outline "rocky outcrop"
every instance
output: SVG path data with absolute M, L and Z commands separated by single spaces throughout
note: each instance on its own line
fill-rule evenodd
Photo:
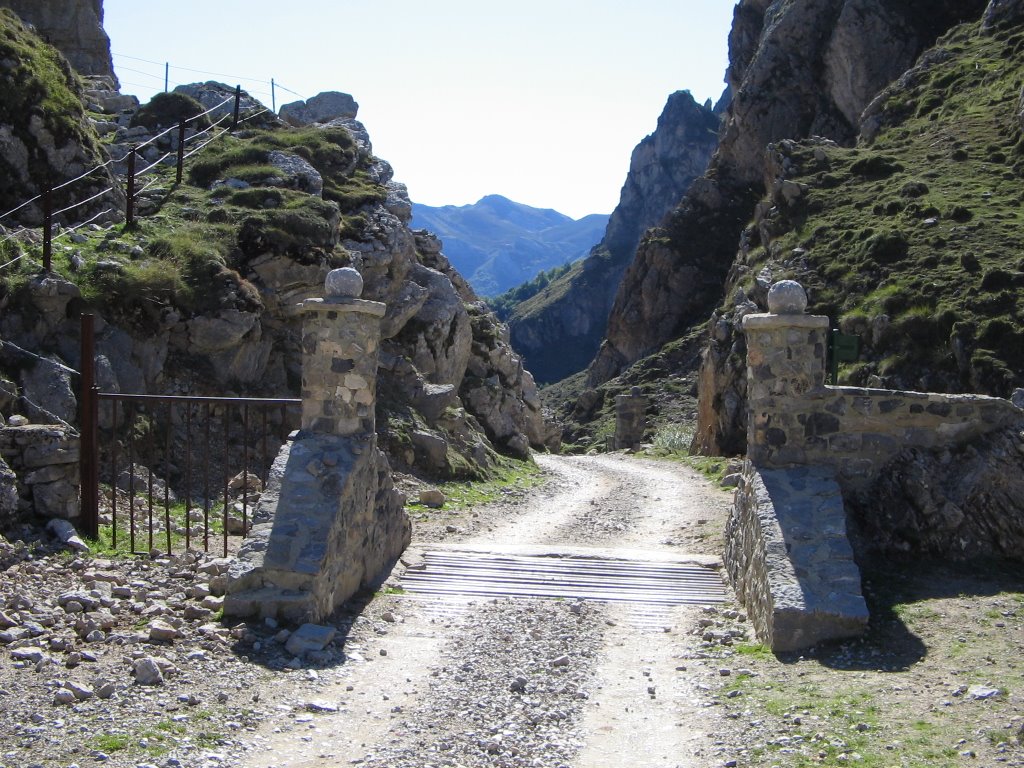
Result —
M 104 160 L 82 106 L 79 82 L 67 62 L 27 28 L 11 11 L 0 9 L 0 29 L 4 34 L 0 42 L 0 89 L 4 94 L 0 107 L 0 173 L 7 181 L 0 190 L 0 209 L 7 211 L 31 200 L 18 210 L 16 219 L 6 218 L 1 224 L 6 227 L 14 223 L 38 225 L 43 218 L 42 201 L 32 199 L 44 192 L 46 182 L 58 190 L 52 196 L 54 212 L 97 195 L 93 201 L 56 220 L 65 222 L 71 215 L 80 220 L 119 203 L 119 189 L 102 195 L 104 188 L 117 187 L 108 168 L 97 168 Z M 54 17 L 64 9 L 61 3 L 17 3 Z M 62 182 L 78 178 L 91 169 L 97 169 L 75 184 L 63 187 Z M 75 3 L 79 11 L 84 13 L 85 3 Z
M 1024 19 L 1024 0 L 991 0 L 982 20 L 982 29 L 986 32 L 991 32 L 1003 25 L 1019 23 Z
M 912 553 L 956 559 L 984 557 L 1019 557 L 1024 548 L 1024 511 L 1020 503 L 1024 489 L 1024 475 L 1020 472 L 1024 457 L 1024 431 L 1019 425 L 990 434 L 966 446 L 939 449 L 909 448 L 887 465 L 873 486 L 850 501 L 865 547 L 889 554 Z
M 719 115 L 707 105 L 698 105 L 688 91 L 679 91 L 670 96 L 653 133 L 641 141 L 633 151 L 629 171 L 618 203 L 610 218 L 602 241 L 581 264 L 559 279 L 545 291 L 517 308 L 509 320 L 513 347 L 523 355 L 532 371 L 544 382 L 557 380 L 583 368 L 592 358 L 604 333 L 610 307 L 620 280 L 644 232 L 661 221 L 678 202 L 693 180 L 704 172 L 716 144 Z
M 43 39 L 58 49 L 79 73 L 86 76 L 100 76 L 109 78 L 117 86 L 110 51 L 110 42 L 102 26 L 104 13 L 102 0 L 0 0 L 0 7 L 8 7 L 27 23 L 32 25 Z
M 589 373 L 591 383 L 601 382 L 680 333 L 681 329 L 707 315 L 718 302 L 744 225 L 771 181 L 765 174 L 764 154 L 769 142 L 820 135 L 848 145 L 856 138 L 858 115 L 878 91 L 901 74 L 936 37 L 955 23 L 978 18 L 985 6 L 984 0 L 886 3 L 879 0 L 812 0 L 796 3 L 744 0 L 736 7 L 730 39 L 730 62 L 728 77 L 733 97 L 724 119 L 720 144 L 705 177 L 693 187 L 675 213 L 675 234 L 670 226 L 647 241 L 625 275 L 613 306 L 607 336 Z M 671 292 L 651 287 L 676 285 Z
M 322 295 L 325 275 L 334 266 L 355 266 L 364 280 L 363 298 L 386 304 L 382 325 L 379 420 L 381 441 L 398 467 L 443 475 L 472 475 L 487 470 L 500 452 L 522 457 L 545 442 L 546 434 L 533 380 L 507 342 L 507 333 L 446 259 L 435 236 L 410 230 L 411 206 L 405 187 L 394 182 L 390 165 L 374 157 L 367 132 L 348 109 L 316 126 L 324 139 L 310 138 L 316 150 L 279 143 L 251 150 L 260 154 L 267 176 L 243 181 L 217 169 L 188 180 L 212 195 L 208 211 L 190 211 L 191 221 L 214 222 L 235 233 L 205 268 L 198 286 L 201 302 L 179 302 L 175 290 L 161 290 L 156 301 L 99 296 L 90 307 L 97 312 L 97 374 L 103 391 L 209 394 L 295 395 L 301 376 L 301 337 L 296 308 L 303 300 Z M 50 275 L 28 281 L 16 296 L 5 295 L 0 337 L 49 359 L 32 363 L 33 370 L 63 362 L 78 368 L 78 314 L 88 305 L 73 281 L 90 274 L 115 292 L 129 285 L 137 267 L 157 264 L 161 235 L 132 243 L 109 238 L 88 252 L 65 277 Z M 34 375 L 26 364 L 10 374 L 28 392 L 72 418 L 76 404 L 53 389 L 53 377 Z M 181 89 L 207 105 L 218 103 L 231 88 L 207 83 Z M 148 128 L 131 128 L 133 141 L 145 141 Z M 280 123 L 266 124 L 272 130 L 290 130 Z M 244 204 L 226 204 L 237 193 Z M 242 141 L 253 140 L 253 133 L 238 134 Z
M 292 126 L 310 125 L 316 123 L 324 123 L 337 119 L 354 119 L 358 112 L 358 104 L 350 94 L 332 91 L 321 93 L 305 101 L 298 101 L 289 103 L 282 106 L 279 111 L 280 117 Z

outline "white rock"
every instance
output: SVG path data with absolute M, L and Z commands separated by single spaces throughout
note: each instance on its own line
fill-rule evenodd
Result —
M 140 659 L 135 660 L 133 664 L 133 670 L 136 682 L 141 685 L 162 685 L 164 682 L 164 676 L 159 664 L 153 657 L 145 657 Z
M 175 628 L 167 622 L 160 620 L 155 620 L 150 623 L 148 628 L 150 640 L 156 642 L 163 642 L 172 641 L 178 638 L 181 633 Z
M 299 657 L 308 652 L 323 650 L 333 639 L 336 633 L 336 628 L 312 624 L 305 624 L 291 634 L 285 645 L 286 650 L 294 656 Z

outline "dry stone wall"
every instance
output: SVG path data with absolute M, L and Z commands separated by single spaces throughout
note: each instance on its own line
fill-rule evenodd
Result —
M 1024 412 L 1007 400 L 979 395 L 951 395 L 866 388 L 825 386 L 828 317 L 785 314 L 755 314 L 744 317 L 743 326 L 747 341 L 748 455 L 758 466 L 817 465 L 834 467 L 844 490 L 851 494 L 866 489 L 901 451 L 911 448 L 961 447 L 987 434 L 1024 421 Z
M 748 609 L 760 638 L 777 651 L 798 649 L 822 640 L 856 635 L 867 626 L 867 613 L 847 528 L 846 501 L 852 500 L 862 531 L 907 550 L 950 555 L 1019 555 L 1024 541 L 1024 519 L 1013 479 L 1024 464 L 1024 412 L 1009 401 L 988 397 L 825 386 L 828 322 L 826 317 L 804 315 L 806 296 L 799 284 L 783 280 L 768 291 L 769 314 L 748 314 L 743 320 L 747 351 L 747 459 L 727 530 L 726 566 L 738 595 Z M 955 453 L 969 469 L 962 483 L 944 483 Z M 985 455 L 1005 469 L 996 476 L 986 470 Z M 926 457 L 938 451 L 944 457 L 930 463 Z M 883 504 L 872 503 L 872 494 L 882 494 Z M 944 466 L 932 478 L 926 468 Z
M 18 513 L 25 516 L 33 514 L 46 518 L 76 518 L 79 514 L 79 439 L 77 433 L 63 425 L 26 424 L 6 425 L 0 429 L 0 456 L 17 477 L 16 484 L 19 499 Z M 0 485 L 8 489 L 15 480 L 9 473 L 0 472 Z M 9 489 L 0 492 L 9 499 Z M 11 520 L 0 520 L 0 524 L 9 524 Z

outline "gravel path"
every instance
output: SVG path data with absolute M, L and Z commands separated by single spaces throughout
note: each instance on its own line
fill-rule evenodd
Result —
M 720 672 L 714 659 L 737 625 L 735 612 L 681 605 L 661 612 L 653 625 L 648 612 L 634 605 L 555 600 L 470 601 L 381 594 L 363 611 L 363 620 L 377 623 L 359 663 L 344 666 L 327 698 L 338 702 L 339 710 L 287 728 L 268 722 L 259 730 L 259 750 L 249 758 L 254 768 L 316 768 L 344 764 L 379 766 L 521 766 L 591 768 L 609 766 L 703 766 L 716 748 L 707 736 L 704 695 Z M 436 543 L 478 551 L 505 544 L 592 547 L 598 552 L 709 555 L 729 504 L 729 496 L 683 466 L 622 456 L 582 457 L 538 457 L 550 480 L 523 499 L 482 508 L 450 534 L 442 518 L 415 530 L 414 547 L 426 549 Z M 720 631 L 704 640 L 710 626 Z
M 429 598 L 385 590 L 366 605 L 335 618 L 336 638 L 325 648 L 297 658 L 286 649 L 289 631 L 265 624 L 224 627 L 214 622 L 222 561 L 191 557 L 149 561 L 103 562 L 38 552 L 31 557 L 7 547 L 8 566 L 0 583 L 0 642 L 8 645 L 0 669 L 0 764 L 3 768 L 93 766 L 184 768 L 324 768 L 341 765 L 426 766 L 702 766 L 722 763 L 725 745 L 715 745 L 708 698 L 721 687 L 721 656 L 745 628 L 735 610 L 679 605 L 652 617 L 626 604 L 530 599 L 475 600 Z M 413 545 L 482 548 L 511 543 L 710 556 L 716 554 L 729 496 L 680 465 L 613 455 L 597 457 L 538 457 L 549 481 L 524 496 L 480 508 L 451 527 L 443 512 L 416 528 Z M 147 673 L 160 678 L 140 685 Z

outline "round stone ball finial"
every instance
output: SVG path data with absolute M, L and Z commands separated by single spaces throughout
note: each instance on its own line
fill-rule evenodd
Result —
M 802 314 L 806 309 L 808 301 L 805 290 L 798 282 L 791 280 L 783 280 L 774 284 L 769 291 L 767 298 L 769 313 L 783 315 Z
M 327 275 L 325 281 L 325 299 L 354 298 L 359 298 L 363 289 L 363 280 L 361 275 L 356 269 L 349 267 L 332 269 Z

